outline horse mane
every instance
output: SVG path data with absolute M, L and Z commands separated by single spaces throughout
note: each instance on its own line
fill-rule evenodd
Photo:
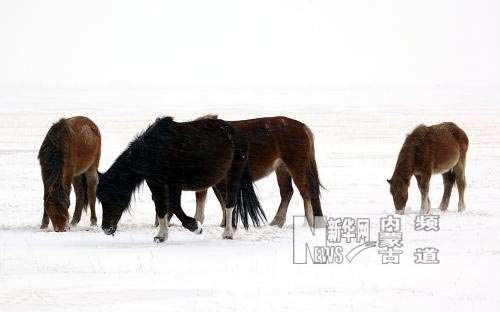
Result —
M 408 134 L 399 153 L 398 158 L 393 176 L 391 180 L 397 176 L 406 179 L 411 175 L 411 168 L 414 164 L 415 159 L 420 159 L 424 150 L 423 145 L 427 139 L 429 131 L 427 126 L 423 124 L 419 124 L 410 134 Z M 409 180 L 404 182 L 409 183 Z M 398 172 L 401 176 L 397 175 Z
M 208 119 L 218 119 L 218 115 L 216 114 L 207 114 L 202 116 L 201 116 L 195 119 L 195 121 L 203 120 Z
M 409 134 L 407 136 L 407 141 L 408 139 L 412 142 L 411 143 L 415 144 L 416 142 L 420 142 L 425 139 L 426 136 L 428 132 L 428 128 L 426 125 L 422 124 L 420 124 Z
M 156 121 L 143 131 L 137 135 L 128 145 L 126 149 L 118 156 L 107 172 L 100 176 L 100 181 L 98 185 L 97 197 L 101 201 L 108 199 L 118 203 L 124 210 L 129 210 L 133 195 L 138 188 L 143 184 L 144 178 L 148 173 L 149 167 L 146 160 L 151 161 L 149 152 L 157 148 L 157 144 L 152 144 L 151 140 L 164 139 L 169 135 L 165 135 L 173 121 L 173 117 L 162 117 L 156 119 Z M 163 134 L 160 137 L 159 133 Z
M 56 207 L 53 213 L 59 215 L 66 215 L 67 211 L 64 211 L 69 204 L 69 200 L 66 195 L 63 185 L 65 158 L 67 151 L 71 131 L 65 119 L 61 118 L 58 122 L 54 123 L 49 130 L 46 135 L 38 153 L 38 157 L 41 168 L 43 182 L 45 190 L 48 196 L 45 196 L 45 200 L 51 199 L 56 203 L 61 203 L 64 205 L 45 205 L 50 208 Z

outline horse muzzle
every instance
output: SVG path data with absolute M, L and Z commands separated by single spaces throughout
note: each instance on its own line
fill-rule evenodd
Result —
M 110 226 L 102 226 L 102 229 L 106 235 L 114 235 L 115 231 L 116 231 L 116 227 Z

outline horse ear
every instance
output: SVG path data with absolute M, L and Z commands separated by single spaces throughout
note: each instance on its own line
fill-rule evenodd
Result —
M 387 179 L 388 184 L 391 185 L 392 184 L 392 180 L 391 179 Z

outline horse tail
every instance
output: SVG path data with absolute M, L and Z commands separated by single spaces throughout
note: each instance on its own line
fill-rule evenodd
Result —
M 261 206 L 254 189 L 253 185 L 253 181 L 249 165 L 247 162 L 243 174 L 240 180 L 240 189 L 237 193 L 235 208 L 236 223 L 237 225 L 238 213 L 246 230 L 249 226 L 248 221 L 248 215 L 252 221 L 253 225 L 257 227 L 260 226 L 261 221 L 263 222 L 267 221 L 265 214 Z
M 51 126 L 39 150 L 38 157 L 40 163 L 45 192 L 44 199 L 44 205 L 49 215 L 68 217 L 68 213 L 67 209 L 69 205 L 69 199 L 65 191 L 63 179 L 64 174 L 65 156 L 67 152 L 71 131 L 67 124 L 66 119 L 62 118 Z
M 313 211 L 314 216 L 323 216 L 323 214 L 320 199 L 321 193 L 320 189 L 324 188 L 320 181 L 315 158 L 314 140 L 314 136 L 310 128 L 304 125 L 304 129 L 309 140 L 310 145 L 309 156 L 309 161 L 307 165 L 307 176 L 309 189 L 311 196 L 311 204 Z

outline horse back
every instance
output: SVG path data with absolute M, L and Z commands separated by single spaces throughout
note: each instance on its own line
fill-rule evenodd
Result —
M 312 148 L 312 138 L 306 125 L 296 120 L 282 116 L 233 121 L 229 122 L 240 129 L 244 134 L 248 142 L 250 165 L 254 180 L 262 178 L 273 172 L 280 163 L 281 160 L 290 162 L 309 159 Z
M 170 141 L 163 146 L 163 152 L 165 163 L 165 170 L 171 170 L 167 168 L 174 168 L 176 172 L 171 172 L 170 177 L 180 180 L 185 190 L 196 190 L 205 189 L 219 182 L 224 179 L 234 162 L 246 159 L 247 155 L 247 144 L 244 137 L 241 132 L 230 124 L 222 120 L 216 119 L 203 119 L 194 121 L 181 123 L 172 123 L 171 133 L 168 136 Z
M 415 158 L 417 167 L 425 166 L 430 166 L 433 173 L 441 173 L 456 165 L 461 159 L 465 159 L 465 155 L 468 147 L 468 138 L 464 131 L 455 124 L 451 122 L 446 122 L 426 127 L 421 125 L 414 130 L 410 136 L 412 144 L 415 146 Z

